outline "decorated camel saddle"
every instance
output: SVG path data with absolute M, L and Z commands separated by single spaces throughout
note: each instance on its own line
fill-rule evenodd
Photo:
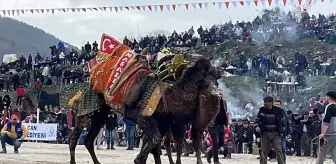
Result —
M 96 56 L 88 63 L 88 69 L 90 76 L 90 89 L 85 89 L 77 93 L 68 103 L 71 107 L 75 104 L 83 104 L 76 106 L 83 112 L 78 112 L 77 115 L 84 115 L 96 109 L 97 104 L 93 103 L 93 105 L 82 105 L 85 104 L 91 104 L 83 101 L 88 101 L 93 98 L 95 98 L 96 93 L 100 93 L 104 95 L 104 99 L 113 110 L 122 113 L 125 111 L 124 106 L 134 103 L 136 97 L 140 96 L 140 90 L 144 83 L 145 83 L 148 76 L 155 74 L 157 78 L 162 80 L 167 79 L 174 81 L 180 76 L 188 64 L 183 55 L 170 55 L 159 57 L 157 71 L 148 66 L 148 62 L 144 61 L 140 56 L 140 55 L 131 50 L 128 46 L 123 45 L 112 37 L 106 34 L 103 34 L 101 40 L 100 49 Z M 160 82 L 162 83 L 155 83 L 155 86 L 151 87 L 148 96 L 148 101 L 142 113 L 145 116 L 149 116 L 155 111 L 160 100 L 164 89 L 165 89 L 170 85 Z

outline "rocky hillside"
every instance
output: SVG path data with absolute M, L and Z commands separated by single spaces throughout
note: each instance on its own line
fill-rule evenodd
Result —
M 57 45 L 60 39 L 42 30 L 22 22 L 9 18 L 0 16 L 0 62 L 4 54 L 11 54 L 24 55 L 28 56 L 28 54 L 36 54 L 38 51 L 42 55 L 49 55 L 51 50 L 48 48 L 52 45 Z

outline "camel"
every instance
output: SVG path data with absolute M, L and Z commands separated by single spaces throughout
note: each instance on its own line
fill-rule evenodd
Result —
M 143 116 L 142 112 L 148 101 L 154 87 L 158 84 L 165 83 L 155 77 L 147 76 L 140 90 L 140 94 L 133 103 L 129 105 L 125 105 L 124 117 L 135 122 L 142 128 L 144 136 L 144 142 L 140 152 L 134 161 L 135 164 L 145 164 L 149 153 L 153 154 L 156 164 L 161 164 L 160 154 L 158 152 L 158 146 L 161 141 L 163 135 L 171 131 L 176 139 L 178 150 L 176 164 L 181 163 L 182 146 L 184 133 L 184 125 L 190 122 L 194 125 L 192 131 L 194 142 L 194 147 L 196 151 L 197 160 L 197 164 L 202 164 L 199 150 L 200 134 L 217 114 L 219 103 L 219 99 L 215 92 L 217 84 L 217 80 L 221 78 L 222 72 L 221 68 L 212 67 L 209 60 L 202 58 L 197 61 L 194 65 L 186 69 L 180 78 L 169 88 L 164 91 L 157 108 L 151 116 Z M 84 143 L 90 154 L 95 164 L 100 164 L 94 151 L 93 142 L 99 131 L 103 127 L 104 123 L 107 118 L 109 110 L 114 110 L 111 106 L 105 99 L 104 94 L 92 92 L 89 85 L 83 94 L 88 94 L 95 95 L 97 104 L 97 108 L 88 114 L 77 116 L 77 123 L 70 137 L 69 147 L 70 151 L 70 164 L 75 164 L 75 150 L 79 136 L 85 126 L 91 123 L 91 127 L 85 140 Z

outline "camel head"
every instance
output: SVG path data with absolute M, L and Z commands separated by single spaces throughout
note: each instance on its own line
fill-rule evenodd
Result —
M 218 84 L 218 80 L 222 78 L 222 76 L 224 73 L 224 69 L 221 67 L 210 67 L 209 71 L 205 74 L 204 80 L 202 85 L 201 88 L 202 91 L 204 95 L 209 96 L 210 94 L 213 95 L 217 95 L 218 88 L 219 82 Z

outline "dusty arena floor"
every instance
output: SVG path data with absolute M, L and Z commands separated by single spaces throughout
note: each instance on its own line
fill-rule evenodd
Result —
M 20 154 L 13 154 L 13 147 L 7 146 L 8 154 L 0 154 L 0 164 L 7 164 L 11 162 L 15 163 L 30 164 L 69 164 L 69 154 L 68 145 L 55 144 L 35 143 L 24 143 L 20 149 Z M 102 164 L 133 164 L 133 159 L 137 154 L 139 150 L 130 151 L 126 151 L 124 147 L 119 147 L 115 150 L 98 150 L 96 151 L 98 158 Z M 234 164 L 257 164 L 260 162 L 255 158 L 258 156 L 248 155 L 243 155 L 233 154 L 231 159 L 220 159 L 223 164 L 227 163 Z M 84 146 L 80 145 L 77 150 L 76 154 L 77 164 L 92 164 L 91 158 L 89 154 L 86 150 Z M 289 157 L 287 164 L 309 164 L 313 163 L 315 164 L 316 160 L 312 158 L 306 158 L 304 157 L 300 158 L 294 157 L 296 158 Z M 192 156 L 190 157 L 183 157 L 181 161 L 185 164 L 195 164 L 196 158 Z M 163 164 L 168 164 L 167 157 L 162 155 Z M 150 164 L 154 164 L 152 156 L 150 156 L 147 163 Z M 207 164 L 206 159 L 203 159 L 204 164 Z M 329 161 L 324 163 L 331 163 L 333 162 Z M 275 162 L 268 162 L 271 163 L 277 163 Z

